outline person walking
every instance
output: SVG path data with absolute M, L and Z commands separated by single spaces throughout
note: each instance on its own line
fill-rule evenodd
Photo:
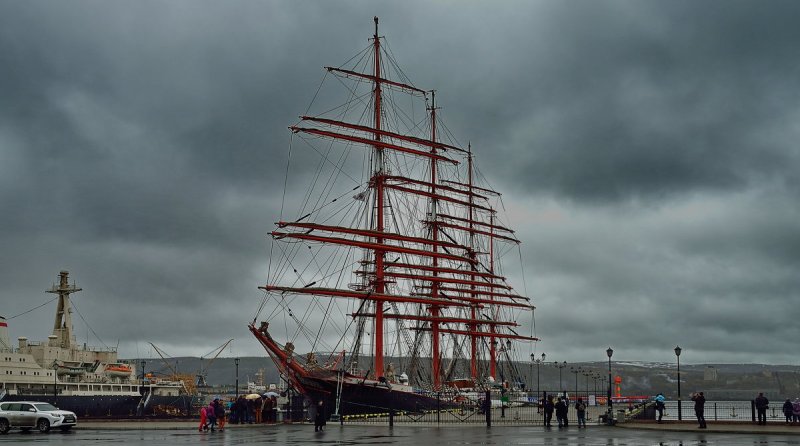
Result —
M 217 422 L 218 427 L 220 431 L 224 431 L 224 427 L 226 422 L 226 412 L 224 404 L 220 399 L 214 399 L 215 407 L 215 415 Z
M 757 413 L 758 421 L 758 425 L 766 425 L 766 414 L 768 407 L 769 402 L 767 398 L 762 394 L 764 393 L 759 393 L 757 397 L 756 397 L 754 401 Z
M 698 420 L 700 429 L 707 429 L 706 422 L 704 416 L 704 410 L 705 398 L 703 392 L 699 392 L 697 393 L 693 393 L 691 398 L 695 404 L 694 408 L 696 416 Z
M 319 400 L 316 406 L 315 423 L 315 432 L 319 431 L 323 431 L 323 427 L 325 426 L 326 422 L 326 417 L 324 404 L 323 400 Z
M 216 408 L 213 400 L 206 408 L 206 412 L 208 421 L 208 425 L 211 432 L 215 431 L 217 421 L 216 416 Z
M 570 401 L 568 397 L 566 392 L 564 392 L 563 397 L 564 406 L 563 417 L 564 427 L 568 427 L 569 423 L 568 417 L 568 413 L 570 404 Z
M 663 394 L 659 393 L 655 398 L 655 406 L 657 414 L 657 423 L 661 423 L 662 421 L 664 411 L 665 407 L 665 398 Z
M 555 407 L 553 401 L 552 396 L 547 396 L 544 401 L 543 405 L 544 413 L 544 417 L 545 427 L 551 427 L 551 423 L 553 414 Z
M 586 427 L 586 423 L 585 419 L 586 415 L 586 406 L 582 399 L 583 398 L 578 398 L 578 399 L 575 405 L 576 414 L 577 414 L 578 427 Z
M 208 426 L 207 421 L 208 423 L 207 414 L 207 407 L 203 406 L 200 410 L 200 422 L 198 430 L 199 432 L 203 432 L 204 430 L 208 430 Z

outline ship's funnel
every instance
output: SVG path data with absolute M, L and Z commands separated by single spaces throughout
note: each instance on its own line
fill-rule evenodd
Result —
M 7 323 L 5 317 L 0 316 L 0 349 L 11 349 L 10 341 L 8 335 L 8 328 Z

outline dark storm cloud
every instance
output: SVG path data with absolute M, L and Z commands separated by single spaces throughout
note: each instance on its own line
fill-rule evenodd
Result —
M 575 200 L 660 199 L 697 190 L 728 190 L 746 188 L 750 183 L 776 177 L 796 182 L 798 166 L 794 144 L 798 103 L 797 75 L 800 68 L 796 44 L 800 33 L 790 18 L 798 13 L 796 3 L 772 3 L 768 6 L 749 3 L 681 2 L 662 3 L 642 2 L 611 3 L 595 2 L 576 7 L 562 3 L 548 9 L 550 22 L 530 33 L 548 42 L 529 51 L 517 51 L 530 81 L 515 90 L 530 102 L 527 110 L 514 109 L 514 122 L 506 128 L 510 137 L 499 140 L 506 156 L 520 156 L 514 172 L 521 183 L 533 190 L 550 192 Z
M 590 361 L 599 350 L 585 335 L 600 332 L 634 359 L 662 359 L 659 349 L 685 343 L 722 361 L 742 358 L 737 351 L 761 352 L 763 360 L 784 360 L 789 344 L 775 341 L 765 350 L 757 335 L 764 326 L 791 326 L 800 315 L 789 303 L 798 298 L 794 270 L 800 259 L 798 220 L 798 95 L 797 4 L 789 2 L 621 2 L 415 3 L 170 2 L 76 2 L 0 4 L 0 274 L 5 316 L 20 313 L 49 299 L 41 292 L 66 268 L 85 290 L 75 298 L 79 310 L 107 343 L 119 342 L 125 356 L 145 354 L 145 340 L 167 345 L 173 354 L 202 354 L 234 336 L 238 352 L 259 353 L 244 326 L 254 316 L 269 259 L 268 231 L 280 213 L 290 125 L 304 112 L 322 78 L 324 65 L 339 65 L 368 44 L 374 15 L 379 15 L 390 49 L 411 79 L 423 88 L 435 88 L 445 122 L 464 146 L 471 141 L 485 176 L 505 193 L 513 224 L 522 229 L 530 295 L 537 301 L 537 331 L 548 354 Z M 53 311 L 41 310 L 11 321 L 12 335 L 44 339 Z M 295 175 L 306 175 L 299 142 L 293 167 Z M 304 192 L 291 190 L 288 201 Z

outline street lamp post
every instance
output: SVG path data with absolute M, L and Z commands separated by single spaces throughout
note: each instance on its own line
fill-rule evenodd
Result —
M 559 391 L 564 391 L 562 392 L 567 393 L 563 390 L 562 379 L 562 369 L 566 367 L 568 362 L 564 361 L 562 362 L 564 363 L 560 363 L 557 361 L 554 362 L 555 366 L 559 369 Z
M 585 401 L 588 406 L 589 395 L 589 391 L 588 380 L 591 373 L 587 371 L 586 370 L 583 374 L 585 377 L 585 391 L 586 399 Z
M 613 424 L 613 408 L 611 382 L 612 382 L 611 375 L 611 360 L 613 353 L 613 349 L 609 347 L 606 351 L 608 358 L 608 379 L 607 402 L 608 411 L 607 418 L 607 424 Z
M 546 356 L 544 352 L 541 355 L 541 360 L 537 359 L 536 361 L 537 369 L 537 398 L 540 392 L 540 364 L 545 362 L 545 358 Z
M 56 362 L 54 362 L 53 366 L 54 386 L 54 390 L 53 388 L 54 394 L 54 405 L 57 406 L 57 372 L 59 368 L 59 364 Z
M 238 357 L 234 359 L 235 365 L 235 372 L 236 374 L 235 379 L 235 400 L 238 401 L 239 391 L 239 364 L 240 360 Z
M 529 386 L 527 386 L 529 394 L 532 386 L 533 372 L 533 365 L 535 361 L 535 356 L 532 352 L 530 355 L 530 365 L 529 378 L 529 382 L 532 384 Z M 537 388 L 537 394 L 538 392 L 538 386 Z
M 682 349 L 677 345 L 674 350 L 677 360 L 677 379 L 678 401 L 678 420 L 681 421 L 682 419 L 682 407 L 681 398 L 680 375 L 680 362 L 679 360 Z
M 574 374 L 575 376 L 575 393 L 573 398 L 576 400 L 577 399 L 578 391 L 578 374 L 581 373 L 581 368 L 579 367 L 576 368 L 572 366 L 570 372 Z

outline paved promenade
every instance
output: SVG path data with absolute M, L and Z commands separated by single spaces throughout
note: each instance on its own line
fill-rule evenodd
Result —
M 634 422 L 620 423 L 616 427 L 622 429 L 628 429 L 669 432 L 726 433 L 732 434 L 785 435 L 800 435 L 800 425 L 788 425 L 776 423 L 763 426 L 747 423 L 722 422 L 708 423 L 708 429 L 698 429 L 696 424 L 692 422 L 667 422 L 660 424 L 653 422 Z M 83 430 L 196 430 L 200 421 L 151 421 L 123 420 L 121 421 L 91 421 L 79 422 L 77 429 Z M 280 428 L 285 425 L 227 425 L 226 430 L 235 430 L 265 428 Z M 495 429 L 507 429 L 521 426 L 496 426 Z M 284 426 L 303 426 L 302 422 Z M 349 424 L 344 427 L 357 426 L 357 424 Z M 453 427 L 449 425 L 442 425 L 442 428 Z M 596 426 L 590 424 L 589 429 Z M 554 432 L 559 429 L 553 428 Z M 465 427 L 457 425 L 454 427 Z
M 128 446 L 179 446 L 188 445 L 223 446 L 253 444 L 278 444 L 288 446 L 303 446 L 307 444 L 365 446 L 380 444 L 386 446 L 402 445 L 415 446 L 433 444 L 441 446 L 469 444 L 473 445 L 590 446 L 780 446 L 800 444 L 800 438 L 795 430 L 778 425 L 765 427 L 737 425 L 709 425 L 710 429 L 700 430 L 689 424 L 677 424 L 631 423 L 617 427 L 590 425 L 585 430 L 573 426 L 563 429 L 521 425 L 500 426 L 489 428 L 477 424 L 465 425 L 450 424 L 441 427 L 410 425 L 390 427 L 386 425 L 351 424 L 346 426 L 330 425 L 322 432 L 314 432 L 313 426 L 305 424 L 267 425 L 232 425 L 223 432 L 197 432 L 195 423 L 191 421 L 148 422 L 144 421 L 88 421 L 80 424 L 78 428 L 66 433 L 55 430 L 48 434 L 15 430 L 5 435 L 0 435 L 0 445 L 43 444 L 58 446 L 105 446 L 112 443 L 122 443 Z
M 645 422 L 630 422 L 618 424 L 617 427 L 627 429 L 651 430 L 655 431 L 674 432 L 695 432 L 718 433 L 761 434 L 790 435 L 800 435 L 800 425 L 788 425 L 781 423 L 775 423 L 762 426 L 757 424 L 736 422 L 707 422 L 707 429 L 699 429 L 697 423 L 691 422 L 667 422 L 660 424 L 653 421 L 647 421 Z

